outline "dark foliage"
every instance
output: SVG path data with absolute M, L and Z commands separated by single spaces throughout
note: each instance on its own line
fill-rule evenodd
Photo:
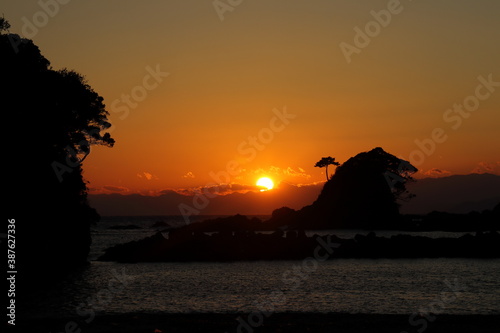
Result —
M 329 156 L 328 157 L 324 157 L 319 161 L 315 164 L 315 167 L 323 168 L 324 167 L 326 168 L 325 173 L 327 181 L 329 180 L 328 170 L 328 166 L 331 165 L 339 166 L 340 164 L 340 163 L 335 161 L 335 160 L 336 159 Z
M 17 230 L 18 268 L 24 278 L 32 277 L 37 281 L 48 275 L 56 275 L 70 267 L 85 264 L 90 244 L 90 224 L 98 219 L 98 213 L 87 204 L 87 187 L 82 175 L 82 163 L 94 144 L 113 146 L 114 140 L 104 130 L 110 127 L 102 97 L 95 92 L 80 74 L 66 69 L 54 70 L 35 44 L 14 34 L 0 34 L 0 85 L 2 113 L 4 119 L 5 137 L 3 141 L 7 153 L 6 194 L 9 217 L 16 220 Z M 1 26 L 7 26 L 4 21 Z

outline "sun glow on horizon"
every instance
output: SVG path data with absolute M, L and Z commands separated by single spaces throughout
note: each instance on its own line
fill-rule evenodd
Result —
M 266 188 L 259 190 L 262 191 L 266 191 L 270 190 L 274 188 L 274 181 L 267 177 L 263 177 L 259 179 L 258 180 L 256 184 L 256 185 L 261 187 L 265 187 Z

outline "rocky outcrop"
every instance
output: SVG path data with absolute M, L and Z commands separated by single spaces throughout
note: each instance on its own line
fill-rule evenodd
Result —
M 476 257 L 481 258 L 500 257 L 500 235 L 496 232 L 478 233 L 474 236 L 469 234 L 458 238 L 433 238 L 403 235 L 393 236 L 389 238 L 376 236 L 373 232 L 366 236 L 357 235 L 352 239 L 342 239 L 332 235 L 307 237 L 303 231 L 277 231 L 271 234 L 260 234 L 253 232 L 221 232 L 211 235 L 200 232 L 189 232 L 185 230 L 170 233 L 166 239 L 160 232 L 145 239 L 115 246 L 107 249 L 98 260 L 105 261 L 134 262 L 210 261 L 267 260 L 296 260 L 314 256 L 318 248 L 325 247 L 325 244 L 339 244 L 329 254 L 329 258 L 390 258 L 453 257 Z

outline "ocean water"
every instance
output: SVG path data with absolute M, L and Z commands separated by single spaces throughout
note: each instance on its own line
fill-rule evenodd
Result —
M 410 314 L 416 312 L 432 312 L 454 314 L 500 314 L 500 259 L 462 259 L 458 258 L 410 259 L 339 259 L 320 262 L 312 260 L 302 261 L 268 261 L 221 263 L 215 262 L 122 264 L 113 262 L 99 262 L 94 260 L 106 247 L 123 242 L 146 237 L 155 233 L 157 229 L 149 227 L 159 219 L 151 218 L 108 218 L 94 228 L 91 264 L 69 278 L 55 289 L 32 294 L 32 315 L 38 317 L 61 315 L 89 317 L 91 313 L 168 312 L 182 313 L 199 312 L 303 311 L 326 312 Z M 133 224 L 139 225 L 143 229 L 125 230 L 109 230 L 109 226 Z M 345 230 L 333 232 L 341 237 L 351 236 L 360 231 Z M 459 236 L 464 233 L 427 233 L 427 236 Z M 389 236 L 400 232 L 384 231 L 376 234 Z

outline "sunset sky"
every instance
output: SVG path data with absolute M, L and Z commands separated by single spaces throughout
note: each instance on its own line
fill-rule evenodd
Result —
M 341 163 L 358 153 L 379 146 L 399 157 L 410 160 L 421 170 L 420 175 L 444 175 L 480 172 L 500 173 L 500 2 L 493 0 L 468 1 L 456 0 L 440 1 L 418 0 L 384 1 L 300 1 L 296 0 L 146 1 L 113 0 L 107 1 L 28 1 L 3 0 L 1 11 L 12 26 L 10 31 L 31 38 L 55 69 L 70 68 L 86 76 L 89 83 L 105 100 L 113 124 L 112 135 L 117 142 L 114 148 L 95 147 L 84 163 L 84 174 L 93 192 L 156 193 L 161 190 L 194 188 L 218 181 L 253 186 L 259 177 L 268 176 L 277 183 L 306 184 L 325 181 L 324 169 L 313 168 L 322 156 L 333 156 Z

